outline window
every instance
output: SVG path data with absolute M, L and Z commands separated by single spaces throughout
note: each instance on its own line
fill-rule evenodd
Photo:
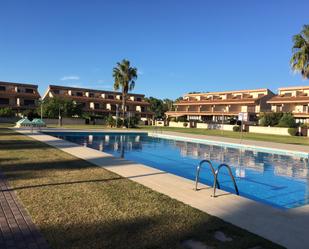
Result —
M 53 90 L 54 94 L 59 94 L 61 92 L 58 90 Z
M 95 96 L 95 94 L 93 93 L 89 93 L 89 97 L 94 98 Z
M 108 95 L 108 99 L 114 99 L 114 96 L 112 95 Z
M 284 97 L 291 97 L 292 95 L 292 93 L 286 93 L 285 92 Z
M 141 112 L 145 112 L 145 107 L 141 107 Z
M 138 98 L 137 96 L 136 101 L 141 102 L 142 100 L 139 96 Z
M 29 88 L 26 88 L 25 91 L 27 93 L 34 93 L 34 90 Z
M 26 98 L 24 101 L 24 105 L 27 106 L 32 106 L 36 103 L 35 102 L 34 100 L 26 100 Z
M 94 105 L 94 109 L 100 109 L 100 104 L 99 103 L 95 103 Z
M 9 99 L 7 98 L 0 98 L 0 104 L 3 105 L 8 105 L 9 103 Z
M 76 96 L 81 96 L 79 97 L 83 96 L 83 93 L 82 92 L 76 92 Z
M 6 91 L 6 87 L 4 86 L 0 86 L 0 91 Z

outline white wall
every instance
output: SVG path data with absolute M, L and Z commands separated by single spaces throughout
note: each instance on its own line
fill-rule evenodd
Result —
M 173 127 L 184 128 L 189 128 L 189 122 L 176 122 L 170 121 L 169 123 L 169 127 Z M 186 127 L 182 124 L 187 123 L 188 124 L 187 127 Z
M 233 131 L 233 129 L 234 125 L 222 124 L 224 125 L 220 124 L 213 124 L 201 123 L 197 123 L 196 126 L 196 128 L 210 129 L 225 130 L 229 131 Z M 223 129 L 222 127 L 223 125 Z
M 156 120 L 155 122 L 155 126 L 164 126 L 164 121 L 160 121 Z
M 285 135 L 290 136 L 290 134 L 288 132 L 288 128 L 278 127 L 271 127 L 253 126 L 249 126 L 249 132 L 256 133 L 268 134 L 277 135 Z

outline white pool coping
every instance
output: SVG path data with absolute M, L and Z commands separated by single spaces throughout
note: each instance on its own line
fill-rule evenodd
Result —
M 309 205 L 287 210 L 282 210 L 239 196 L 218 190 L 219 197 L 215 198 L 211 197 L 212 190 L 209 186 L 201 185 L 202 190 L 198 191 L 193 191 L 194 182 L 190 180 L 144 165 L 115 157 L 109 154 L 93 149 L 79 145 L 44 134 L 37 132 L 32 133 L 28 130 L 16 129 L 19 132 L 32 138 L 50 145 L 79 158 L 86 160 L 98 166 L 102 167 L 122 176 L 130 179 L 154 190 L 191 206 L 209 214 L 220 218 L 235 225 L 266 238 L 287 248 L 307 249 L 309 245 L 309 238 L 308 234 L 309 224 Z M 66 130 L 69 131 L 79 131 L 77 130 Z

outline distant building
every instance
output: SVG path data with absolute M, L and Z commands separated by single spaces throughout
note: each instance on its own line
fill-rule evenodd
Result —
M 189 120 L 198 120 L 208 122 L 221 122 L 231 118 L 236 118 L 240 112 L 248 113 L 249 121 L 255 121 L 260 112 L 270 111 L 270 105 L 266 102 L 275 94 L 268 89 L 256 89 L 254 90 L 224 91 L 220 92 L 196 93 L 184 95 L 183 100 L 179 101 L 174 104 L 175 107 L 175 111 L 169 111 L 166 113 L 167 117 L 179 117 L 184 116 Z
M 36 108 L 37 107 L 40 96 L 38 92 L 38 85 L 20 83 L 6 82 L 0 81 L 0 108 L 8 107 L 19 113 L 20 113 L 26 110 L 32 110 Z
M 298 122 L 305 122 L 309 123 L 309 86 L 304 86 L 300 87 L 287 87 L 278 89 L 278 95 L 271 98 L 268 102 L 271 106 L 271 110 L 274 112 L 291 112 Z
M 58 98 L 71 100 L 78 104 L 82 106 L 84 112 L 95 114 L 106 115 L 112 115 L 116 117 L 117 109 L 120 117 L 122 114 L 122 96 L 121 92 L 99 90 L 82 88 L 70 87 L 62 86 L 50 85 L 47 90 L 43 97 L 43 100 L 50 98 Z M 126 108 L 126 114 L 137 117 L 141 120 L 150 122 L 153 118 L 154 113 L 149 110 L 149 103 L 145 101 L 143 94 L 133 94 L 131 93 L 127 95 Z

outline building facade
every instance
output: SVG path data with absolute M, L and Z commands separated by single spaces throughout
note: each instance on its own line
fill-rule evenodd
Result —
M 179 101 L 174 104 L 175 108 L 175 111 L 170 111 L 166 113 L 167 117 L 179 117 L 184 116 L 189 120 L 197 120 L 207 122 L 221 122 L 226 121 L 232 118 L 237 118 L 240 112 L 247 113 L 249 121 L 255 121 L 260 112 L 270 111 L 270 105 L 266 102 L 275 95 L 268 89 L 254 89 L 256 90 L 251 90 L 229 91 L 219 92 L 197 93 L 184 95 L 183 100 Z
M 292 113 L 295 118 L 297 122 L 305 123 L 309 123 L 309 86 L 304 86 L 300 87 L 287 87 L 278 89 L 278 95 L 271 98 L 268 102 L 271 106 L 271 112 L 288 112 Z
M 40 97 L 40 96 L 38 92 L 38 85 L 20 83 L 6 82 L 0 81 L 0 108 L 10 108 L 19 113 L 22 113 L 23 111 L 30 110 L 35 110 L 38 105 L 38 101 Z
M 71 100 L 78 104 L 82 106 L 83 111 L 93 114 L 104 115 L 111 115 L 116 116 L 118 111 L 120 116 L 122 112 L 122 96 L 121 92 L 109 91 L 98 90 L 82 88 L 68 87 L 62 86 L 50 85 L 47 90 L 43 97 L 43 101 L 49 98 L 58 98 Z M 145 96 L 141 94 L 131 94 L 131 93 L 127 95 L 126 108 L 126 114 L 132 116 L 136 117 L 143 121 L 148 122 L 148 123 L 152 121 L 154 113 L 149 110 L 150 104 L 145 101 Z

